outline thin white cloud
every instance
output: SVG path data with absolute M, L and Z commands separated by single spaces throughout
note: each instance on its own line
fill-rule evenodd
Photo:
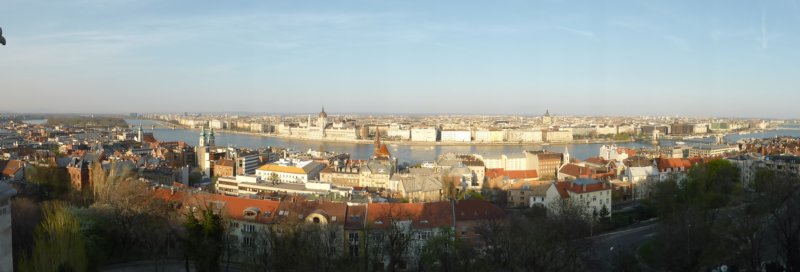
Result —
M 669 42 L 669 43 L 678 48 L 684 51 L 690 52 L 694 50 L 689 42 L 689 41 L 683 38 L 671 35 L 664 35 L 663 38 Z
M 560 26 L 556 25 L 558 26 L 549 26 L 545 28 L 549 29 L 556 30 L 583 37 L 592 39 L 596 37 L 596 33 L 590 31 L 573 28 L 564 26 Z

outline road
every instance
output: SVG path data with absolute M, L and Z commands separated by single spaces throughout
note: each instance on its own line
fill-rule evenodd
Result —
M 601 271 L 611 271 L 611 262 L 615 254 L 621 250 L 630 249 L 636 252 L 641 245 L 655 236 L 657 231 L 658 221 L 654 219 L 651 219 L 617 231 L 601 234 L 591 238 L 594 242 L 593 249 L 595 261 L 590 264 Z

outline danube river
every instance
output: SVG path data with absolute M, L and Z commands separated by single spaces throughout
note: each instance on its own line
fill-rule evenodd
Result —
M 488 156 L 503 154 L 520 154 L 525 150 L 538 150 L 543 149 L 555 152 L 563 152 L 566 147 L 573 158 L 582 159 L 598 155 L 602 143 L 574 143 L 573 144 L 527 145 L 492 146 L 470 145 L 461 146 L 443 145 L 388 145 L 390 152 L 402 162 L 412 163 L 435 160 L 439 155 L 450 152 L 465 154 L 477 154 Z M 300 151 L 305 151 L 311 149 L 347 153 L 354 159 L 368 159 L 373 153 L 373 144 L 322 142 L 306 140 L 299 140 L 253 135 L 221 132 L 217 130 L 215 134 L 217 146 L 229 146 L 255 148 L 270 146 L 289 148 Z M 199 139 L 199 130 L 151 128 L 158 121 L 144 120 L 125 120 L 131 125 L 137 126 L 141 124 L 147 132 L 153 132 L 155 138 L 161 141 L 184 141 L 192 145 L 196 145 Z M 777 135 L 783 135 L 800 137 L 800 130 L 775 130 L 756 134 L 738 135 L 728 135 L 725 140 L 734 141 L 739 139 L 752 137 L 757 138 L 773 137 Z M 639 149 L 650 145 L 638 142 L 618 143 L 618 146 Z M 712 139 L 701 139 L 687 144 L 695 144 L 712 141 Z M 664 141 L 661 145 L 668 146 L 675 145 L 674 141 Z

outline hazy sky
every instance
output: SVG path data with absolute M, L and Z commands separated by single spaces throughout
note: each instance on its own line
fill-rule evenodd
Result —
M 317 112 L 323 103 L 329 112 L 541 114 L 547 109 L 556 114 L 603 115 L 663 115 L 769 117 L 800 118 L 800 0 L 752 1 L 484 1 L 235 1 L 194 1 L 102 0 L 53 1 L 5 0 L 0 8 L 0 25 L 9 45 L 0 48 L 0 112 L 179 112 L 188 111 Z

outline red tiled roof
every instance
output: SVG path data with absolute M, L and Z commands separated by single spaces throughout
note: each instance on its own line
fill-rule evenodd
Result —
M 225 159 L 219 159 L 221 160 L 217 160 L 215 164 L 217 166 L 221 166 L 232 167 L 234 166 L 234 162 L 233 160 Z
M 567 188 L 572 184 L 568 182 L 556 182 L 555 185 L 558 192 L 561 198 L 568 198 L 569 196 L 569 194 L 567 192 Z
M 228 217 L 238 220 L 259 222 L 264 223 L 268 223 L 274 221 L 277 215 L 278 208 L 281 202 L 279 201 L 256 199 L 251 199 L 220 195 L 212 195 L 211 200 L 216 201 L 223 202 L 224 211 Z M 253 208 L 259 209 L 257 215 L 253 218 L 246 218 L 244 213 L 246 209 L 251 209 Z
M 636 150 L 628 148 L 627 148 L 622 147 L 617 149 L 618 154 L 620 154 L 627 153 L 629 157 L 632 157 L 636 155 Z
M 417 228 L 436 228 L 448 226 L 452 226 L 453 222 L 453 212 L 451 202 L 433 202 L 431 203 L 372 203 L 368 204 L 367 217 L 367 225 L 372 228 L 385 228 L 389 227 L 392 221 L 400 221 L 411 220 L 412 227 Z
M 375 155 L 379 157 L 387 157 L 387 159 L 391 155 L 386 145 L 384 144 L 382 144 L 379 150 L 379 153 Z
M 213 208 L 221 208 L 219 211 L 225 216 L 237 220 L 258 222 L 261 223 L 269 223 L 275 220 L 280 201 L 241 198 L 237 197 L 204 193 L 196 194 L 187 193 L 182 191 L 172 191 L 165 189 L 157 189 L 154 196 L 168 201 L 180 203 L 185 206 L 198 207 L 203 207 L 210 206 Z M 252 217 L 245 217 L 245 211 L 248 210 L 257 210 L 256 216 Z
M 490 220 L 498 220 L 504 218 L 505 213 L 502 209 L 495 205 L 486 201 L 471 199 L 456 202 L 455 207 L 455 211 L 456 221 L 467 221 Z
M 664 172 L 667 169 L 680 169 L 682 166 L 685 171 L 692 167 L 693 163 L 689 159 L 673 158 L 669 158 L 667 159 L 663 158 L 659 158 L 655 161 L 660 172 Z
M 158 142 L 157 141 L 154 137 L 152 133 L 144 133 L 143 136 L 143 142 L 152 143 Z
M 487 168 L 485 171 L 485 176 L 491 179 L 498 177 L 503 176 L 504 172 L 504 169 L 500 168 Z
M 5 176 L 14 176 L 17 172 L 23 168 L 24 163 L 20 160 L 10 160 L 8 161 L 0 161 L 0 170 L 2 170 L 2 175 Z
M 563 174 L 564 174 L 578 178 L 586 178 L 590 177 L 595 174 L 595 173 L 594 169 L 586 167 L 584 167 L 574 164 L 566 164 L 558 171 Z
M 595 157 L 591 157 L 586 159 L 585 162 L 591 163 L 593 164 L 604 165 L 608 163 L 610 161 L 608 161 L 603 158 L 599 156 Z
M 491 179 L 504 176 L 510 179 L 534 179 L 538 178 L 538 172 L 535 170 L 511 170 L 507 171 L 501 168 L 493 168 L 491 169 L 486 169 L 485 175 Z
M 603 182 L 598 182 L 592 184 L 582 185 L 571 183 L 567 186 L 566 190 L 575 193 L 580 194 L 593 192 L 606 190 L 610 190 L 612 186 L 609 186 Z
M 511 171 L 505 171 L 505 175 L 509 177 L 509 179 L 533 179 L 538 178 L 538 172 L 535 170 L 513 170 Z

